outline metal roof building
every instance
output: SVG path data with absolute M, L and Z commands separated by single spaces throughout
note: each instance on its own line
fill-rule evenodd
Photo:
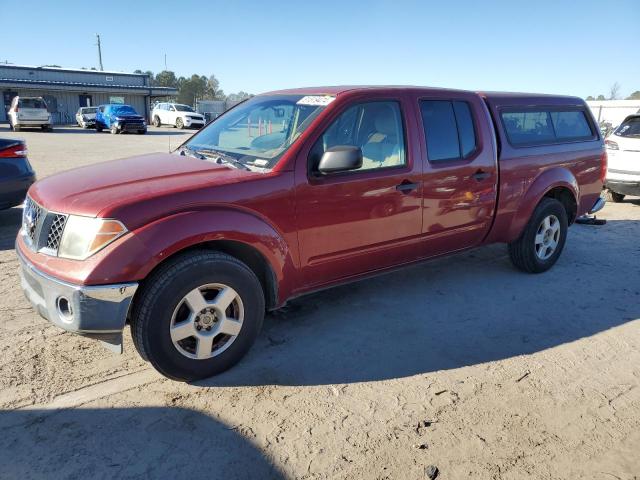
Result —
M 125 103 L 131 105 L 142 115 L 148 118 L 150 113 L 150 103 L 155 98 L 177 95 L 177 89 L 173 88 L 151 86 L 149 75 L 129 73 L 50 67 L 21 66 L 9 64 L 0 64 L 0 90 L 2 91 L 4 108 L 0 108 L 0 122 L 7 122 L 6 113 L 14 96 L 40 96 L 44 97 L 55 124 L 75 123 L 75 114 L 80 106 L 93 106 L 109 103 Z

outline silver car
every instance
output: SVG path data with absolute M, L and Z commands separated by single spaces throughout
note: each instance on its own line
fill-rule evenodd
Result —
M 41 97 L 27 97 L 17 96 L 12 99 L 11 105 L 8 111 L 8 119 L 11 127 L 14 131 L 18 131 L 23 127 L 39 127 L 43 130 L 51 130 L 52 126 L 51 114 L 48 111 L 46 101 Z
M 84 129 L 89 128 L 95 127 L 95 122 L 97 107 L 82 107 L 77 110 L 76 117 L 76 121 L 79 126 Z

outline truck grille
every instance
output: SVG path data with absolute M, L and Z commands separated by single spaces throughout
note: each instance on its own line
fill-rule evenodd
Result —
M 61 239 L 68 216 L 66 215 L 48 211 L 37 203 L 27 195 L 24 205 L 22 227 L 22 233 L 26 244 L 31 250 L 40 252 L 51 255 L 57 255 Z

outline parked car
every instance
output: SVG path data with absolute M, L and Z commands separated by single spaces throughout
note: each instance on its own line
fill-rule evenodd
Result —
M 11 139 L 4 139 L 0 138 L 0 210 L 7 209 L 22 204 L 29 188 L 35 182 L 35 174 L 27 158 L 27 149 L 26 145 L 23 141 Z
M 107 128 L 113 134 L 117 134 L 125 132 L 135 132 L 139 134 L 145 134 L 147 130 L 146 122 L 142 116 L 138 114 L 132 106 L 123 104 L 109 104 L 105 105 L 101 105 L 97 108 L 95 120 L 95 128 L 98 133 Z
M 634 114 L 627 117 L 604 142 L 607 149 L 609 161 L 606 178 L 607 198 L 616 203 L 622 202 L 626 195 L 640 196 L 640 114 Z
M 205 124 L 205 117 L 197 112 L 191 107 L 187 105 L 172 103 L 158 103 L 154 108 L 152 112 L 152 117 L 153 125 L 157 127 L 164 125 L 172 125 L 179 129 L 188 128 L 202 128 Z
M 283 91 L 256 96 L 222 115 L 171 153 L 151 154 L 99 164 L 45 178 L 30 188 L 26 214 L 39 219 L 35 227 L 25 223 L 17 239 L 23 290 L 38 313 L 66 330 L 104 340 L 121 352 L 123 327 L 129 321 L 136 350 L 164 375 L 173 379 L 190 380 L 211 376 L 231 367 L 247 352 L 261 328 L 265 311 L 279 308 L 291 298 L 448 253 L 497 242 L 507 243 L 512 263 L 524 272 L 541 273 L 554 266 L 564 248 L 568 228 L 578 216 L 601 209 L 605 202 L 600 196 L 606 170 L 606 149 L 586 102 L 576 97 L 489 93 L 410 87 L 326 87 Z
M 52 120 L 45 101 L 42 97 L 29 97 L 17 96 L 13 98 L 7 114 L 10 127 L 15 131 L 19 131 L 22 127 L 39 127 L 43 130 L 51 131 L 52 127 Z
M 77 112 L 75 117 L 77 122 L 78 126 L 84 129 L 91 128 L 95 128 L 95 121 L 96 117 L 97 107 L 80 107 Z

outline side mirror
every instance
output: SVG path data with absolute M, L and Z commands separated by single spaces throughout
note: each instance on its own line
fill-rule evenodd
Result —
M 330 173 L 354 170 L 361 168 L 363 161 L 363 154 L 361 148 L 353 146 L 335 146 L 328 149 L 323 155 L 318 166 L 318 171 L 322 173 Z

